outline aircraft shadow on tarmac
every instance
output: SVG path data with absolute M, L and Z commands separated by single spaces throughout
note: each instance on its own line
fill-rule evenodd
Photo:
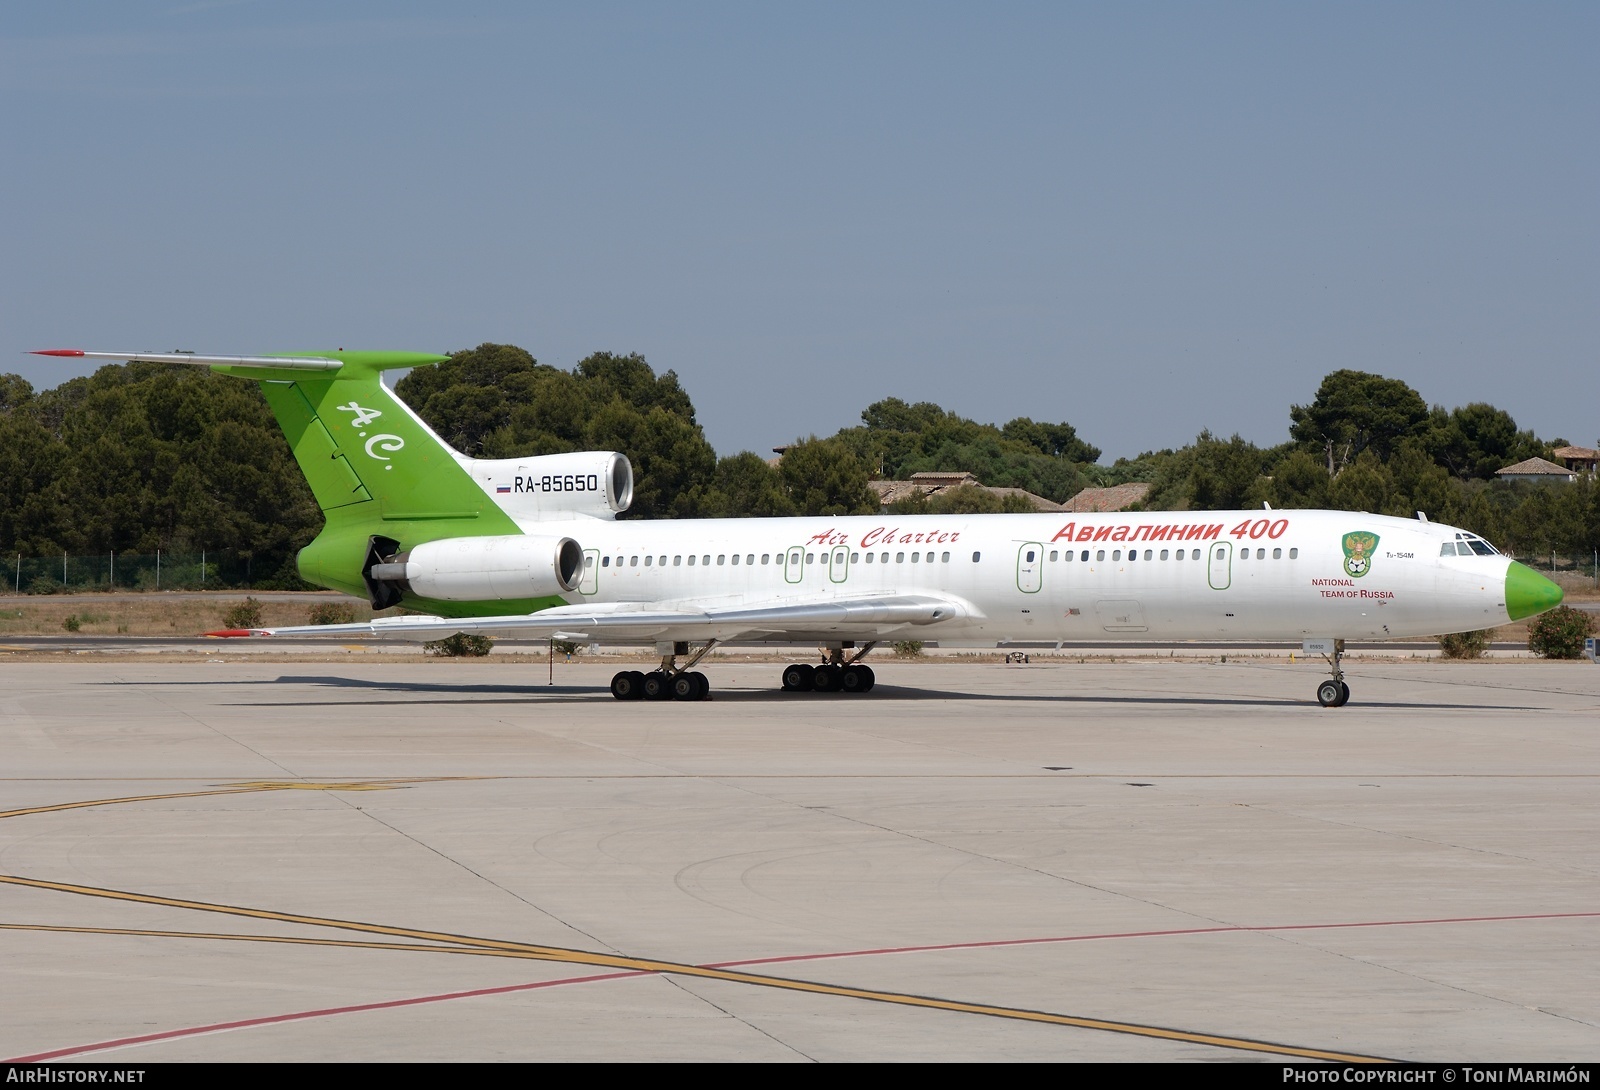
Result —
M 1315 699 L 1141 695 L 1135 696 L 1089 695 L 1077 693 L 1042 694 L 976 693 L 879 684 L 869 696 L 832 693 L 786 693 L 776 689 L 713 690 L 712 700 L 754 704 L 781 703 L 802 707 L 812 704 L 868 707 L 885 699 L 904 701 L 1049 702 L 1101 706 L 1146 705 L 1317 708 Z M 366 699 L 358 702 L 367 705 L 476 705 L 589 703 L 614 700 L 607 689 L 589 686 L 466 684 L 386 680 L 324 676 L 285 675 L 273 680 L 229 681 L 231 685 L 304 685 L 371 693 L 415 694 L 419 699 Z M 1360 706 L 1367 709 L 1530 711 L 1534 708 L 1430 702 L 1360 701 Z M 250 707 L 275 706 L 322 706 L 322 701 L 282 701 L 232 702 L 229 706 Z M 186 685 L 216 685 L 216 680 L 172 683 Z

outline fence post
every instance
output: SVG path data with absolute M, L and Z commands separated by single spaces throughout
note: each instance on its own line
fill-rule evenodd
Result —
M 21 556 L 20 558 L 20 551 L 17 556 L 16 577 L 16 591 L 20 596 L 20 566 Z
M 206 554 L 204 548 L 202 551 L 202 556 L 201 585 L 204 586 L 206 574 Z
M 63 554 L 63 577 L 62 582 L 64 589 L 67 585 L 67 577 L 68 573 L 67 564 L 68 559 L 65 551 Z
M 108 589 L 114 586 L 114 549 L 111 549 L 109 555 Z
M 158 592 L 160 588 L 160 572 L 161 550 L 158 548 L 156 552 L 156 571 L 155 588 Z

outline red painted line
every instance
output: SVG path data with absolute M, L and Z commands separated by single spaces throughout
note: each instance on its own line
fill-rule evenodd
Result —
M 1018 946 L 1118 939 L 1237 933 L 1258 933 L 1311 930 L 1412 926 L 1461 923 L 1474 923 L 1587 918 L 1600 917 L 1600 912 L 1525 914 L 1515 915 L 1265 926 L 1226 926 L 1082 935 L 882 948 L 742 960 L 706 964 L 707 968 L 725 968 L 777 963 L 788 963 L 890 954 L 932 952 L 967 949 L 985 949 Z
M 704 968 L 730 968 L 907 953 L 917 953 L 1121 939 L 1245 933 L 1257 933 L 1593 918 L 1600 917 L 1600 912 L 1577 912 L 1265 926 L 1227 926 L 1111 933 L 880 948 L 704 963 Z M 167 1040 L 344 1014 L 358 1013 L 570 985 L 655 975 L 643 972 L 625 971 L 423 996 L 381 1002 L 311 1010 L 178 1029 L 75 1046 L 0 1060 L 7 1063 L 31 1063 Z
M 36 350 L 31 353 L 44 356 L 65 357 L 79 358 L 85 355 L 84 350 L 62 349 L 55 349 L 53 350 Z
M 343 1014 L 365 1012 L 460 999 L 519 992 L 557 986 L 649 975 L 641 972 L 628 971 L 424 996 L 397 1000 L 297 1012 L 166 1031 L 58 1049 L 0 1061 L 8 1063 L 36 1063 L 64 1057 L 179 1038 Z

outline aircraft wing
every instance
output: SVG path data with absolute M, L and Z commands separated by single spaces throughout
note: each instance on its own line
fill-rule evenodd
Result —
M 226 630 L 207 634 L 215 636 L 310 636 L 439 640 L 456 633 L 525 638 L 624 643 L 720 640 L 806 641 L 835 639 L 882 640 L 904 631 L 942 624 L 971 614 L 970 608 L 957 599 L 925 594 L 778 602 L 765 604 L 696 607 L 691 604 L 657 606 L 638 603 L 563 606 L 528 614 L 471 618 L 412 616 L 380 618 L 362 623 Z

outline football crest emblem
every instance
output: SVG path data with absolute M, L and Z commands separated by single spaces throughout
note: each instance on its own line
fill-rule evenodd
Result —
M 1343 564 L 1345 572 L 1354 579 L 1363 576 L 1370 570 L 1372 557 L 1379 539 L 1377 535 L 1369 532 L 1362 531 L 1345 534 L 1341 543 L 1345 558 Z

